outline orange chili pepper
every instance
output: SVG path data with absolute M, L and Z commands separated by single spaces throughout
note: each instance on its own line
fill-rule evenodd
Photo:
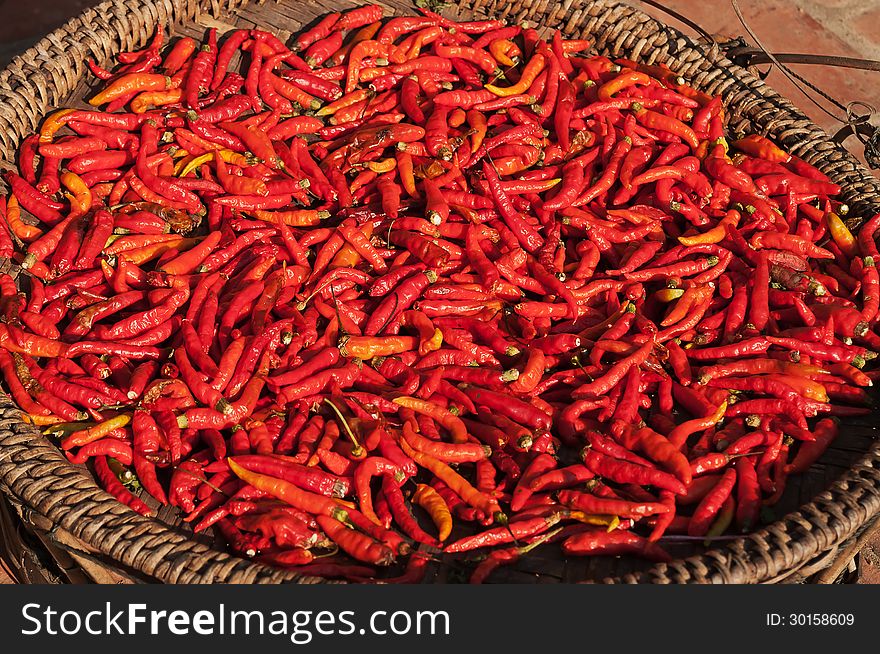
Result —
M 489 47 L 489 51 L 496 61 L 501 65 L 511 67 L 516 66 L 519 62 L 519 57 L 522 53 L 518 46 L 512 41 L 508 39 L 497 39 L 490 42 Z
M 652 78 L 641 72 L 629 70 L 624 70 L 615 77 L 601 85 L 597 90 L 597 96 L 600 101 L 608 101 L 617 93 L 622 90 L 637 85 L 648 85 L 652 83 Z
M 679 137 L 694 150 L 698 149 L 700 142 L 692 128 L 683 122 L 673 117 L 662 114 L 645 108 L 638 103 L 633 105 L 632 109 L 639 123 L 649 128 L 664 131 Z
M 412 448 L 405 440 L 401 439 L 399 445 L 404 452 L 418 464 L 432 473 L 458 494 L 465 503 L 484 513 L 486 517 L 493 517 L 495 521 L 504 524 L 507 520 L 506 515 L 501 511 L 497 501 L 472 486 L 468 481 L 449 466 L 430 456 Z
M 7 201 L 7 205 L 6 220 L 11 230 L 15 236 L 26 243 L 30 243 L 40 237 L 44 233 L 37 226 L 24 223 L 21 219 L 20 205 L 15 195 L 10 195 Z
M 92 192 L 79 176 L 74 173 L 68 171 L 61 174 L 60 178 L 61 184 L 71 192 L 65 194 L 71 204 L 71 209 L 80 215 L 84 214 L 91 208 L 92 202 Z
M 131 101 L 130 106 L 133 113 L 139 114 L 144 113 L 152 107 L 159 107 L 177 103 L 181 100 L 183 93 L 182 89 L 178 88 L 156 91 L 147 91 L 139 94 Z
M 134 93 L 149 91 L 166 91 L 173 85 L 170 77 L 164 75 L 151 73 L 128 73 L 118 78 L 88 101 L 91 106 L 99 106 Z
M 668 435 L 668 440 L 676 447 L 680 449 L 691 434 L 713 427 L 724 418 L 728 403 L 725 401 L 718 405 L 717 409 L 711 414 L 705 417 L 686 421 L 675 427 Z
M 348 519 L 346 511 L 341 504 L 330 498 L 299 488 L 290 482 L 265 475 L 251 472 L 241 466 L 232 458 L 228 458 L 227 463 L 234 474 L 248 484 L 273 496 L 303 511 L 317 515 L 326 515 L 344 522 Z
M 349 54 L 344 90 L 348 94 L 355 90 L 359 80 L 359 74 L 362 60 L 367 57 L 378 57 L 387 58 L 392 45 L 374 40 L 365 40 L 355 44 Z
M 412 501 L 423 508 L 428 513 L 438 530 L 438 540 L 442 542 L 448 538 L 451 533 L 453 524 L 452 515 L 447 504 L 439 493 L 433 488 L 425 484 L 417 484 L 417 488 L 412 497 Z
M 410 336 L 346 336 L 341 339 L 338 347 L 342 356 L 349 358 L 355 358 L 363 360 L 368 360 L 382 356 L 389 356 L 415 350 L 418 346 L 418 338 Z
M 471 151 L 475 152 L 480 148 L 487 133 L 488 128 L 487 119 L 485 113 L 475 110 L 471 110 L 467 112 L 467 122 L 471 129 Z
M 444 34 L 443 28 L 439 26 L 433 26 L 424 29 L 409 37 L 393 52 L 390 58 L 392 63 L 403 63 L 403 61 L 414 59 L 419 56 L 423 47 L 435 41 Z
M 692 307 L 698 305 L 713 294 L 714 289 L 708 286 L 693 286 L 686 289 L 676 304 L 676 305 L 660 323 L 661 326 L 666 327 L 675 324 L 684 318 Z
M 858 252 L 857 240 L 837 213 L 830 211 L 825 213 L 825 221 L 832 238 L 846 256 L 851 258 L 857 256 Z
M 321 221 L 329 218 L 330 212 L 322 210 L 310 209 L 304 209 L 284 211 L 274 211 L 257 209 L 249 213 L 260 220 L 275 224 L 284 224 L 294 227 L 307 227 L 319 225 Z
M 394 398 L 394 403 L 431 418 L 450 432 L 453 443 L 465 443 L 468 439 L 467 428 L 462 420 L 444 408 L 427 400 L 405 396 Z
M 540 73 L 542 72 L 546 64 L 546 59 L 543 54 L 538 53 L 533 56 L 524 68 L 521 77 L 517 83 L 508 87 L 501 87 L 491 84 L 485 85 L 485 88 L 494 94 L 503 97 L 512 96 L 526 93 Z
M 65 125 L 71 114 L 78 110 L 68 108 L 58 110 L 49 115 L 43 123 L 40 129 L 39 143 L 43 144 L 52 142 L 55 133 L 61 129 Z
M 115 255 L 133 249 L 156 244 L 170 242 L 177 244 L 183 237 L 177 234 L 158 234 L 154 235 L 134 234 L 124 236 L 114 237 L 111 244 L 106 246 L 104 253 L 108 255 Z
M 336 52 L 331 58 L 334 65 L 341 65 L 345 60 L 355 45 L 362 42 L 371 40 L 375 37 L 382 25 L 382 23 L 378 21 L 367 25 L 360 29 L 351 40 Z
M 677 237 L 680 243 L 688 247 L 701 244 L 713 244 L 721 242 L 726 237 L 728 224 L 735 228 L 738 225 L 741 218 L 740 212 L 736 210 L 730 210 L 720 222 L 713 228 L 697 235 L 688 237 L 684 236 Z
M 182 251 L 190 248 L 194 246 L 198 243 L 199 239 L 195 238 L 186 238 L 178 236 L 175 240 L 161 242 L 147 245 L 127 250 L 118 255 L 118 259 L 140 266 L 147 262 L 157 258 L 170 250 L 175 250 Z
M 368 100 L 374 95 L 373 91 L 369 88 L 354 90 L 347 93 L 337 100 L 326 105 L 321 108 L 316 112 L 315 116 L 325 116 L 332 115 L 342 109 L 363 101 Z
M 46 426 L 64 423 L 65 419 L 55 416 L 46 416 L 30 413 L 22 413 L 21 416 L 22 420 L 36 426 Z
M 622 437 L 624 446 L 631 450 L 637 449 L 678 478 L 686 486 L 690 484 L 692 479 L 691 467 L 687 457 L 680 450 L 680 446 L 676 446 L 670 439 L 646 427 L 641 429 L 626 431 Z
M 397 161 L 397 169 L 401 184 L 403 188 L 410 197 L 416 198 L 420 195 L 416 186 L 412 155 L 405 151 L 399 151 L 395 154 Z
M 332 269 L 341 268 L 354 268 L 362 261 L 362 257 L 352 243 L 346 241 L 333 258 L 328 268 Z M 372 227 L 368 222 L 364 227 L 372 230 Z
M 786 163 L 790 161 L 792 157 L 769 139 L 760 135 L 753 134 L 731 143 L 732 147 L 751 156 L 763 159 L 776 163 Z
M 210 233 L 194 247 L 183 252 L 173 259 L 162 265 L 157 269 L 168 274 L 179 275 L 188 274 L 194 271 L 213 251 L 219 243 L 222 237 L 222 233 L 218 230 Z
M 397 160 L 393 157 L 389 157 L 378 161 L 367 162 L 367 168 L 374 173 L 380 174 L 393 171 L 397 166 Z

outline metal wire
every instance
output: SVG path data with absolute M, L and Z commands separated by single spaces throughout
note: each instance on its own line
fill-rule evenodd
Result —
M 846 107 L 817 87 L 790 70 L 783 64 L 765 47 L 746 21 L 737 0 L 730 0 L 735 13 L 746 31 L 751 37 L 755 43 L 793 84 L 803 92 L 803 90 L 798 83 L 798 80 L 803 83 L 839 108 L 845 111 Z M 839 122 L 846 123 L 846 119 L 832 113 L 808 94 L 804 93 L 808 99 L 825 113 Z
M 657 0 L 640 0 L 645 4 L 660 10 L 690 27 L 714 45 L 718 45 L 734 60 L 745 66 L 768 62 L 774 65 L 820 110 L 844 126 L 833 136 L 837 144 L 854 135 L 864 146 L 865 161 L 873 169 L 880 169 L 880 127 L 876 127 L 869 122 L 876 113 L 876 109 L 866 102 L 854 101 L 845 105 L 799 74 L 787 67 L 784 63 L 826 65 L 880 71 L 880 62 L 871 60 L 806 54 L 773 54 L 766 48 L 747 22 L 737 0 L 731 0 L 731 5 L 740 22 L 757 47 L 749 47 L 741 37 L 719 45 L 717 40 L 698 24 L 667 7 Z M 818 101 L 806 88 L 825 99 L 829 104 L 845 113 L 843 116 L 832 111 Z M 769 73 L 759 73 L 762 79 Z

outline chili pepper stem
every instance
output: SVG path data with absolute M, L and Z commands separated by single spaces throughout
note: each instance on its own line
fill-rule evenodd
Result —
M 353 446 L 352 455 L 356 458 L 364 457 L 365 451 L 352 431 L 348 422 L 335 404 L 328 398 L 324 398 L 324 403 L 328 405 L 332 409 L 339 419 L 348 437 L 351 441 Z

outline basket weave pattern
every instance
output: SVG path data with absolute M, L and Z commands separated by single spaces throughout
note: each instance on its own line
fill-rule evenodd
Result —
M 767 134 L 838 182 L 853 216 L 866 217 L 880 210 L 880 183 L 795 107 L 748 72 L 731 64 L 715 46 L 700 45 L 630 6 L 607 0 L 503 0 L 461 0 L 452 14 L 503 18 L 512 23 L 526 21 L 546 29 L 561 29 L 568 38 L 589 38 L 601 54 L 666 64 L 699 89 L 723 97 L 731 118 L 730 130 Z M 147 579 L 170 583 L 315 583 L 321 580 L 270 568 L 222 552 L 161 520 L 139 516 L 98 488 L 86 469 L 68 464 L 55 446 L 19 418 L 19 412 L 8 397 L 0 394 L 0 490 L 21 509 L 41 515 L 120 567 Z M 88 57 L 106 64 L 115 52 L 141 47 L 161 22 L 178 34 L 202 35 L 207 24 L 273 29 L 284 39 L 325 12 L 360 4 L 346 1 L 264 2 L 205 0 L 111 0 L 85 12 L 39 42 L 0 73 L 0 160 L 8 167 L 20 142 L 51 109 L 80 101 L 86 90 Z M 612 582 L 691 583 L 758 583 L 794 571 L 858 534 L 880 511 L 880 445 L 874 444 L 871 425 L 846 426 L 857 438 L 858 462 L 841 464 L 843 475 L 799 510 L 753 534 L 713 548 L 701 554 L 637 572 L 622 571 L 603 580 Z M 384 1 L 389 13 L 413 13 L 407 1 Z M 557 576 L 569 581 L 592 576 L 576 566 Z

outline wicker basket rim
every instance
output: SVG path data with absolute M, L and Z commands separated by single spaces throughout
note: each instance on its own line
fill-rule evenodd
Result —
M 217 551 L 156 519 L 136 514 L 99 489 L 87 472 L 70 464 L 46 438 L 19 418 L 20 413 L 7 396 L 0 397 L 0 487 L 27 508 L 41 514 L 110 559 L 157 580 L 170 583 L 320 583 L 324 580 L 275 569 Z M 698 87 L 721 93 L 751 121 L 844 186 L 844 199 L 858 212 L 878 211 L 880 185 L 857 161 L 775 91 L 724 57 L 717 47 L 700 44 L 636 9 L 613 0 L 567 1 L 551 8 L 539 0 L 460 0 L 459 9 L 483 14 L 542 19 L 543 25 L 557 25 L 571 35 L 579 24 L 583 33 L 614 22 L 597 40 L 597 47 L 672 60 L 683 65 L 671 67 L 683 75 L 686 68 Z M 103 61 L 116 51 L 145 43 L 157 20 L 169 25 L 196 20 L 204 11 L 216 16 L 246 4 L 248 0 L 157 0 L 108 0 L 65 23 L 15 59 L 0 75 L 0 156 L 8 162 L 23 135 L 33 130 L 46 111 L 64 101 L 83 78 L 87 56 Z M 849 471 L 817 498 L 764 529 L 691 557 L 605 582 L 681 582 L 756 583 L 798 568 L 857 533 L 880 512 L 880 445 L 875 444 Z M 391 0 L 389 5 L 403 10 L 405 6 Z

